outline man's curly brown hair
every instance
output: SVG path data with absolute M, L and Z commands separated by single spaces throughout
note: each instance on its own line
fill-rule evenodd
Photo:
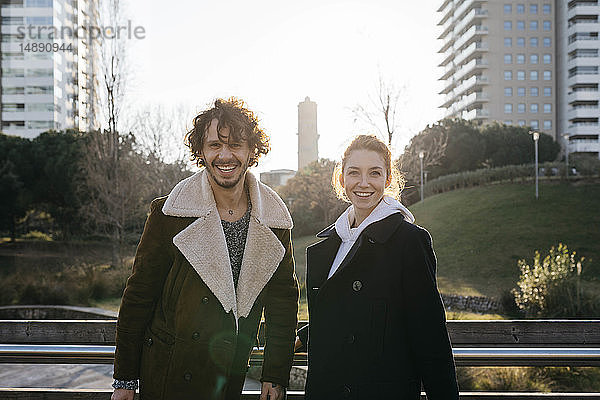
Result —
M 199 167 L 205 166 L 205 161 L 202 157 L 202 151 L 206 134 L 213 119 L 218 119 L 217 131 L 221 140 L 225 141 L 247 141 L 250 150 L 249 167 L 256 166 L 261 155 L 269 153 L 270 148 L 268 135 L 260 128 L 258 119 L 253 112 L 247 109 L 244 101 L 235 97 L 231 97 L 225 100 L 220 98 L 215 100 L 213 107 L 202 112 L 193 119 L 193 128 L 185 135 L 185 145 L 190 149 L 192 154 L 190 158 Z M 229 129 L 229 137 L 221 136 L 221 130 L 225 127 Z

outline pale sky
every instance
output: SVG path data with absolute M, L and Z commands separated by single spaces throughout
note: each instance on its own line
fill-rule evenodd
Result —
M 368 103 L 369 94 L 375 91 L 379 73 L 398 86 L 406 86 L 399 111 L 400 130 L 393 144 L 394 155 L 399 155 L 410 138 L 426 126 L 442 118 L 442 111 L 437 107 L 441 102 L 438 64 L 440 60 L 436 9 L 441 1 L 435 0 L 412 1 L 392 0 L 348 1 L 324 0 L 285 1 L 279 0 L 244 1 L 237 0 L 205 1 L 178 0 L 166 3 L 143 0 L 128 0 L 128 18 L 134 26 L 145 26 L 146 39 L 132 41 L 129 61 L 134 72 L 129 88 L 131 103 L 160 104 L 168 107 L 178 105 L 195 112 L 202 110 L 211 99 L 234 95 L 245 100 L 250 109 L 258 113 L 264 127 L 271 136 L 271 153 L 259 163 L 258 171 L 283 168 L 297 169 L 297 104 L 307 96 L 318 104 L 319 156 L 337 160 L 353 135 L 365 132 L 364 126 L 355 123 L 350 109 L 360 103 Z

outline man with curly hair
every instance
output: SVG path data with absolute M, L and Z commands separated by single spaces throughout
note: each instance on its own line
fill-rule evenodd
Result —
M 254 114 L 237 98 L 215 100 L 214 106 L 194 118 L 193 127 L 186 135 L 186 142 L 200 171 L 177 184 L 169 195 L 153 201 L 136 254 L 132 273 L 127 282 L 119 312 L 114 370 L 113 400 L 132 399 L 139 383 L 140 399 L 179 399 L 228 400 L 240 398 L 252 348 L 256 342 L 259 324 L 263 313 L 266 321 L 261 399 L 279 400 L 284 398 L 292 362 L 297 320 L 298 294 L 291 240 L 292 219 L 284 203 L 275 192 L 257 180 L 247 169 L 257 164 L 259 157 L 269 151 L 269 140 Z

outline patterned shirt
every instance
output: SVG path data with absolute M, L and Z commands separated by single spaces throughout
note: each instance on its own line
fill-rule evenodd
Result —
M 248 199 L 248 209 L 242 218 L 236 221 L 232 222 L 221 220 L 228 250 L 235 288 L 237 288 L 247 236 L 250 218 L 250 214 L 252 206 Z

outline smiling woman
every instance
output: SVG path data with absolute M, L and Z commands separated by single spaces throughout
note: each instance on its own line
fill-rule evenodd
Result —
M 389 147 L 374 136 L 360 135 L 350 144 L 331 180 L 339 196 L 352 204 L 335 223 L 316 235 L 324 240 L 307 248 L 307 275 L 306 282 L 310 324 L 299 330 L 296 347 L 308 346 L 309 362 L 305 399 L 358 399 L 388 398 L 419 399 L 422 383 L 429 398 L 458 400 L 458 391 L 453 356 L 445 324 L 445 312 L 436 284 L 436 261 L 429 232 L 414 224 L 413 214 L 396 199 L 404 182 L 394 173 Z

